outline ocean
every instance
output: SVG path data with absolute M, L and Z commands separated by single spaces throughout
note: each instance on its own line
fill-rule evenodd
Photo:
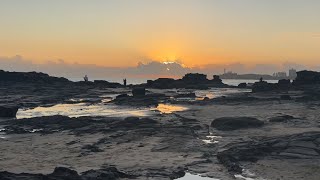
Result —
M 238 79 L 222 79 L 223 83 L 234 86 L 240 85 L 238 84 L 242 83 L 253 83 L 259 81 L 259 80 Z M 156 79 L 148 78 L 127 78 L 127 84 L 134 84 L 132 85 L 146 83 L 148 79 L 149 80 L 154 80 Z M 91 81 L 96 80 L 105 80 L 109 82 L 115 82 L 123 84 L 123 79 L 119 78 L 109 77 L 111 78 L 92 78 L 91 80 L 89 76 L 89 80 Z M 67 78 L 71 81 L 75 81 L 73 82 L 79 81 L 83 81 L 83 78 Z M 276 83 L 279 81 L 277 80 L 266 80 L 267 82 L 272 83 Z

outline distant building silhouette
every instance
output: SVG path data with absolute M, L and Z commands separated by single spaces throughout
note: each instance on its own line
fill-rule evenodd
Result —
M 277 72 L 273 74 L 274 77 L 281 78 L 287 78 L 287 76 L 286 72 Z
M 297 76 L 297 71 L 294 69 L 290 69 L 289 72 L 289 79 L 295 79 Z

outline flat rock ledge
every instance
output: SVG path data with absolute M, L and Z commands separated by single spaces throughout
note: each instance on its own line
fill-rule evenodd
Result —
M 240 162 L 245 161 L 255 162 L 264 157 L 276 159 L 320 159 L 320 132 L 308 132 L 306 133 L 296 134 L 292 135 L 270 138 L 263 139 L 257 142 L 252 141 L 240 143 L 234 145 L 228 149 L 218 153 L 217 157 L 222 164 L 227 167 L 230 172 L 238 173 L 242 173 L 242 168 Z
M 251 128 L 260 127 L 264 125 L 264 122 L 252 117 L 221 117 L 223 118 L 218 118 L 212 121 L 211 126 L 211 127 L 215 128 L 219 130 L 225 131 L 241 129 L 246 128 Z

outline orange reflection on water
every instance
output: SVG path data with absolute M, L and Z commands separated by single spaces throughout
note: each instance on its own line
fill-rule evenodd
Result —
M 156 108 L 155 110 L 157 110 L 164 114 L 167 114 L 180 111 L 184 111 L 188 109 L 187 107 L 176 105 L 163 104 L 159 104 Z

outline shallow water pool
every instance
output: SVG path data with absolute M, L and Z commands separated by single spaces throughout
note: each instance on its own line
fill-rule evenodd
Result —
M 19 109 L 16 115 L 17 119 L 37 117 L 46 116 L 60 115 L 72 117 L 93 116 L 121 117 L 127 117 L 132 116 L 145 117 L 154 115 L 160 113 L 167 114 L 179 111 L 184 111 L 188 108 L 178 105 L 160 104 L 156 107 L 150 108 L 140 108 L 126 107 L 108 104 L 107 105 L 102 103 L 92 105 L 84 103 L 79 103 L 77 104 L 58 104 L 53 106 L 47 107 L 38 107 L 31 109 Z

